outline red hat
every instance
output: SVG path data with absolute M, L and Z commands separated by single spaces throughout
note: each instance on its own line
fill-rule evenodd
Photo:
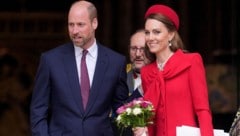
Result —
M 169 7 L 164 5 L 154 5 L 150 7 L 145 14 L 145 19 L 151 14 L 161 14 L 165 16 L 171 20 L 175 26 L 178 31 L 179 27 L 179 18 L 175 11 Z

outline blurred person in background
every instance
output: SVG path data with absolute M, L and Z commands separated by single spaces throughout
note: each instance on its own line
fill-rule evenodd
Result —
M 140 71 L 143 66 L 147 65 L 150 61 L 146 56 L 145 53 L 146 44 L 145 41 L 145 33 L 144 29 L 139 29 L 131 35 L 129 47 L 129 54 L 130 62 L 127 66 L 127 83 L 129 91 L 129 100 L 134 100 L 132 99 L 138 98 L 143 96 L 143 92 L 142 88 L 141 81 Z M 122 133 L 120 130 L 116 130 L 117 133 L 115 134 L 117 135 L 121 134 L 123 136 L 133 136 L 132 128 L 125 128 Z

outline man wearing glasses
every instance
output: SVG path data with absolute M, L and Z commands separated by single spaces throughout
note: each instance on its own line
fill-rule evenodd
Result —
M 133 100 L 135 98 L 141 97 L 143 96 L 143 92 L 141 84 L 141 80 L 140 73 L 141 68 L 150 62 L 146 56 L 145 53 L 145 32 L 142 28 L 134 33 L 133 33 L 130 39 L 129 52 L 130 61 L 131 63 L 127 65 L 127 83 L 129 91 L 129 100 Z M 118 130 L 118 134 L 116 135 L 129 136 L 133 136 L 132 128 L 126 128 L 128 129 L 124 129 L 122 132 Z
M 141 29 L 141 30 L 136 31 L 131 37 L 130 40 L 129 50 L 130 60 L 131 64 L 128 64 L 127 69 L 128 76 L 127 78 L 127 82 L 129 90 L 130 95 L 135 91 L 139 91 L 143 96 L 143 94 L 141 86 L 141 81 L 140 72 L 141 68 L 150 62 L 148 58 L 146 56 L 144 51 L 145 49 L 145 31 Z

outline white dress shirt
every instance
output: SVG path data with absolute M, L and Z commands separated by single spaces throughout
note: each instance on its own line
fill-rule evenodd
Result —
M 96 39 L 94 43 L 90 48 L 86 49 L 88 50 L 88 52 L 86 56 L 86 61 L 88 73 L 90 82 L 90 86 L 92 86 L 92 83 L 95 70 L 97 58 L 98 52 L 98 48 L 96 43 Z M 79 47 L 74 45 L 75 53 L 76 62 L 77 66 L 79 80 L 80 78 L 81 80 L 80 76 L 81 77 L 80 67 L 81 63 L 82 53 L 83 49 Z
M 140 74 L 137 74 L 136 72 L 137 77 L 135 78 L 134 79 L 134 90 L 136 90 L 138 88 L 139 93 L 143 96 L 143 91 L 141 83 L 141 78 Z

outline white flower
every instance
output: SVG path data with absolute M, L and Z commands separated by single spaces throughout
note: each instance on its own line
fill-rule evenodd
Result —
M 134 108 L 133 110 L 133 114 L 136 115 L 141 114 L 142 113 L 142 109 L 140 108 Z
M 116 119 L 118 121 L 122 120 L 121 119 L 121 115 L 118 115 Z
M 130 115 L 132 111 L 132 109 L 130 108 L 128 108 L 126 109 L 127 115 Z

